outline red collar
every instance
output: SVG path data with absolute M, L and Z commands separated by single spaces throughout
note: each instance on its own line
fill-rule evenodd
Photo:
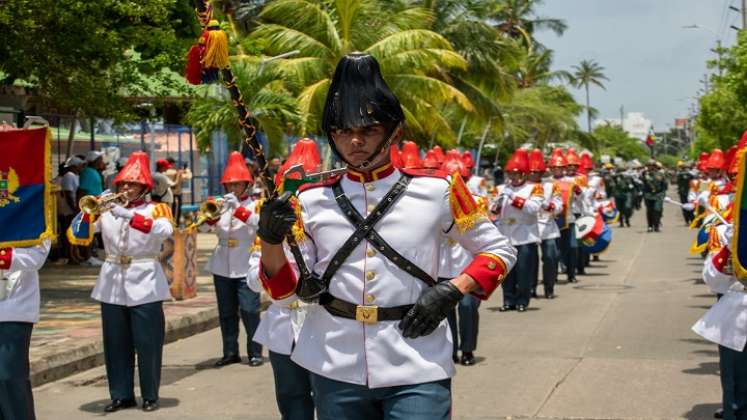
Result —
M 378 180 L 385 178 L 392 174 L 395 170 L 394 166 L 390 163 L 387 164 L 367 173 L 358 172 L 348 168 L 346 175 L 350 180 L 362 183 L 372 182 Z
M 244 194 L 239 197 L 239 201 L 242 202 L 250 198 L 250 195 L 248 194 Z
M 145 203 L 145 200 L 141 199 L 131 202 L 128 203 L 127 208 L 133 208 L 138 207 Z

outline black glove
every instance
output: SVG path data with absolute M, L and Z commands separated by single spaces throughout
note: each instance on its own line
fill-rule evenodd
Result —
M 284 238 L 291 230 L 297 219 L 295 211 L 288 201 L 292 194 L 289 192 L 285 192 L 280 197 L 267 201 L 261 208 L 257 235 L 264 241 L 270 244 L 279 244 L 283 242 Z
M 449 281 L 444 281 L 437 284 L 426 291 L 421 295 L 415 304 L 407 313 L 397 326 L 403 331 L 404 338 L 415 338 L 431 334 L 453 309 L 463 297 L 463 293 Z

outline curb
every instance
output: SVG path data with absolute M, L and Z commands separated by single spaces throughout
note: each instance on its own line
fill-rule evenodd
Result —
M 32 387 L 36 387 L 51 382 L 100 366 L 104 364 L 104 353 L 103 342 L 102 338 L 84 340 L 78 347 L 61 352 L 48 355 L 31 362 L 30 371 L 30 376 Z M 165 336 L 165 344 L 173 342 L 215 328 L 219 325 L 217 306 L 191 314 L 166 319 Z

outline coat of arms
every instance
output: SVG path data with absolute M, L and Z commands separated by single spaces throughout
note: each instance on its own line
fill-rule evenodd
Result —
M 19 180 L 17 174 L 13 168 L 9 168 L 9 171 L 0 171 L 0 209 L 12 202 L 18 203 L 20 199 L 12 194 L 19 188 Z

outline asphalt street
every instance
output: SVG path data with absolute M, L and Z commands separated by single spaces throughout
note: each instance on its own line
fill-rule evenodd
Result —
M 481 329 L 477 353 L 479 364 L 460 368 L 453 384 L 454 419 L 540 418 L 547 419 L 709 419 L 719 406 L 720 392 L 716 346 L 697 337 L 689 328 L 716 300 L 700 279 L 701 259 L 687 253 L 695 233 L 685 228 L 677 208 L 666 206 L 662 233 L 646 233 L 643 210 L 635 215 L 632 228 L 614 228 L 612 246 L 577 284 L 565 284 L 565 275 L 561 275 L 556 300 L 536 299 L 526 313 L 500 313 L 501 291 L 481 306 Z M 211 366 L 221 353 L 219 329 L 215 329 L 166 345 L 160 410 L 152 414 L 133 409 L 105 416 L 114 419 L 279 419 L 274 397 L 273 378 L 269 363 L 255 369 L 244 364 L 215 369 Z M 103 408 L 109 401 L 103 366 L 34 389 L 38 419 L 86 419 L 104 417 Z

